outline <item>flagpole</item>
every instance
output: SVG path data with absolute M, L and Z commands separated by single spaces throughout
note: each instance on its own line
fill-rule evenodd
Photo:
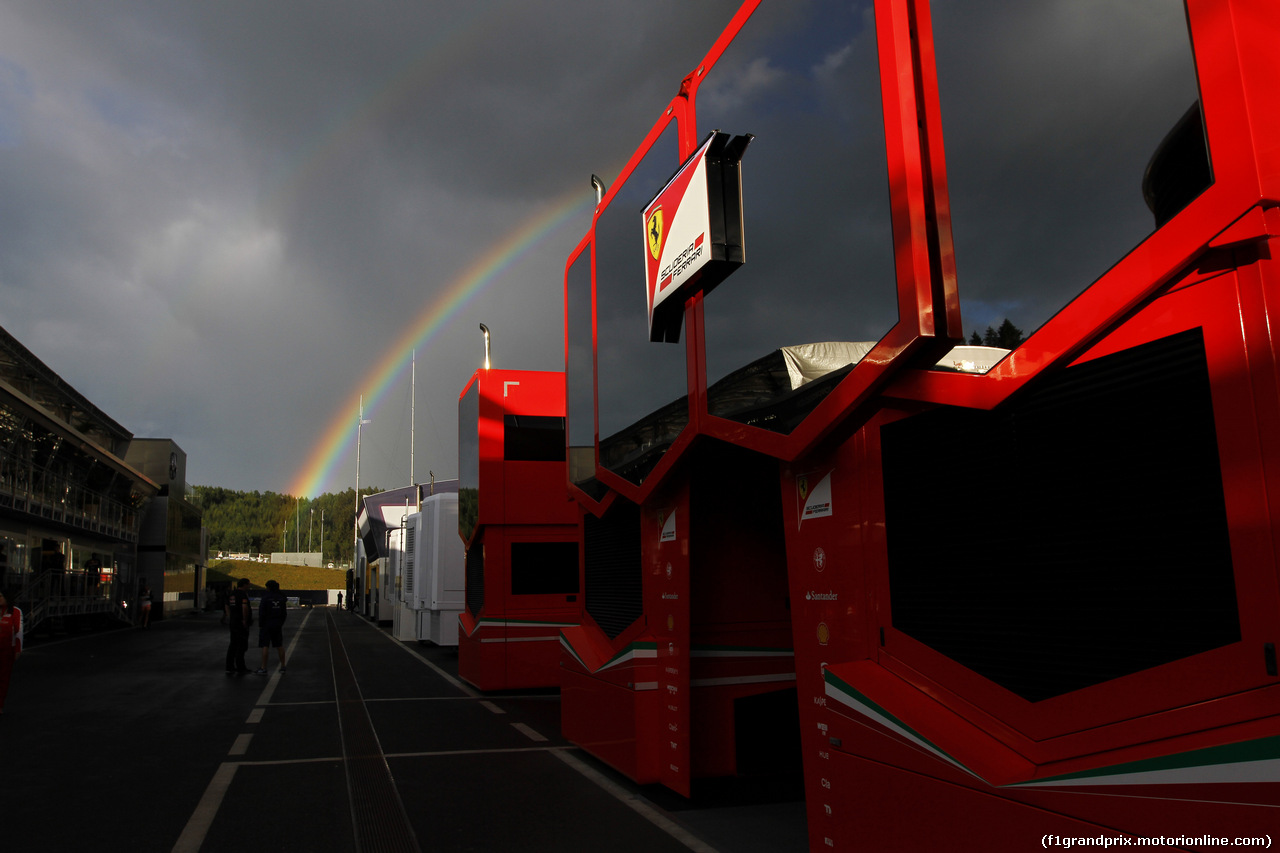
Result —
M 417 485 L 414 476 L 415 427 L 416 379 L 416 349 L 411 351 L 411 431 L 410 454 L 410 486 Z
M 360 481 L 361 437 L 362 426 L 371 422 L 364 418 L 363 407 L 363 395 L 360 395 L 359 409 L 357 425 L 357 454 L 355 496 L 355 514 L 353 518 L 353 554 L 352 565 L 355 565 L 356 552 L 355 547 L 359 542 L 358 523 L 358 517 L 360 505 L 359 486 Z

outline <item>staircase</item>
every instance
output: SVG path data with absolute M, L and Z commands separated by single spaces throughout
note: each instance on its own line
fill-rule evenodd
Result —
M 124 595 L 119 591 L 124 581 L 118 578 L 109 583 L 90 587 L 83 576 L 45 570 L 35 574 L 17 595 L 15 603 L 24 613 L 24 632 L 31 633 L 41 628 L 47 620 L 56 620 L 51 623 L 55 629 L 65 626 L 66 618 L 94 614 L 106 614 L 126 623 L 132 621 L 123 604 Z

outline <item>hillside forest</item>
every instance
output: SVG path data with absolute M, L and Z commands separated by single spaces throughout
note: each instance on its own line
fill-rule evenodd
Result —
M 218 553 L 269 554 L 273 552 L 323 551 L 322 565 L 331 562 L 338 566 L 352 563 L 354 549 L 355 489 L 323 494 L 315 498 L 302 498 L 271 492 L 242 492 L 218 487 L 193 485 L 190 500 L 203 511 L 203 523 L 208 532 L 208 552 L 210 560 L 215 560 Z M 362 496 L 385 491 L 380 486 L 360 489 Z

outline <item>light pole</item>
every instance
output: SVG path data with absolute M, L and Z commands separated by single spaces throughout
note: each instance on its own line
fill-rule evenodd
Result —
M 357 545 L 359 540 L 358 523 L 358 518 L 360 502 L 359 489 L 360 478 L 361 434 L 362 426 L 371 422 L 363 417 L 363 398 L 361 394 L 360 399 L 357 427 L 357 457 L 355 491 L 355 509 L 353 517 L 353 566 L 355 560 L 355 556 L 358 550 Z
M 308 534 L 308 553 L 312 553 L 312 527 L 314 523 L 314 510 L 313 506 L 310 510 Z

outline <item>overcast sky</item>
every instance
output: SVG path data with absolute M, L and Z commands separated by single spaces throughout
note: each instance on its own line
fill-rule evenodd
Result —
M 321 491 L 353 486 L 355 401 L 363 392 L 369 405 L 361 449 L 361 484 L 394 488 L 409 483 L 410 406 L 407 368 L 383 392 L 375 373 L 412 330 L 457 295 L 458 282 L 483 282 L 418 349 L 415 479 L 456 476 L 456 400 L 484 353 L 478 322 L 490 326 L 496 367 L 563 369 L 561 288 L 565 259 L 590 225 L 593 171 L 610 182 L 737 8 L 736 0 L 481 2 L 313 0 L 95 0 L 0 0 L 0 324 L 86 397 L 139 437 L 171 437 L 187 452 L 190 483 L 287 492 L 305 477 L 334 418 L 346 418 L 351 437 Z M 1046 2 L 1004 13 L 983 2 L 933 4 L 965 330 L 1011 321 L 1032 332 L 1151 229 L 1139 186 L 1147 156 L 1196 95 L 1179 5 Z M 744 161 L 749 265 L 707 299 L 712 380 L 775 347 L 821 339 L 874 340 L 894 318 L 883 170 L 882 135 L 867 123 L 879 108 L 859 81 L 876 72 L 866 3 L 823 1 L 814 16 L 797 0 L 749 32 L 704 87 L 699 129 L 758 134 Z M 520 236 L 533 238 L 491 277 L 475 273 Z M 642 409 L 674 396 L 660 388 Z M 795 288 L 815 293 L 801 311 Z
M 561 221 L 483 288 L 417 355 L 416 477 L 456 475 L 456 398 L 484 355 L 478 322 L 492 329 L 495 366 L 563 370 L 561 287 L 565 258 L 590 226 L 593 171 L 610 181 L 738 5 L 710 0 L 503 2 L 300 0 L 185 2 L 133 0 L 0 0 L 0 324 L 84 395 L 137 436 L 172 438 L 188 453 L 188 481 L 237 489 L 285 491 L 294 485 L 334 417 L 356 418 L 354 401 L 387 351 L 488 251 L 530 222 Z M 407 370 L 368 414 L 361 445 L 361 484 L 397 487 L 409 483 L 409 384 Z M 353 447 L 323 490 L 349 488 L 356 478 Z

